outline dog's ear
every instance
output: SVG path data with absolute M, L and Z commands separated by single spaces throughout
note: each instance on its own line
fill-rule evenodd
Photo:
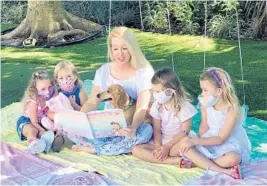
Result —
M 117 102 L 117 104 L 119 108 L 123 108 L 125 105 L 128 99 L 128 98 L 127 94 L 123 91 L 120 91 L 119 96 Z

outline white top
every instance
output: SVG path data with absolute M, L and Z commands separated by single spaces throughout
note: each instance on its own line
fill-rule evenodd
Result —
M 230 152 L 234 152 L 238 153 L 241 157 L 241 163 L 244 164 L 248 163 L 250 158 L 251 150 L 251 144 L 248 137 L 246 132 L 242 125 L 242 120 L 238 120 L 235 126 L 235 127 L 230 135 L 227 140 L 223 143 L 219 145 L 213 146 L 198 146 L 198 149 L 206 156 L 211 159 L 214 159 L 222 156 L 226 153 Z M 209 128 L 201 137 L 209 137 L 218 136 L 221 130 L 225 125 L 226 117 L 228 110 L 229 109 L 227 109 L 220 111 L 216 110 L 212 107 L 208 107 L 210 108 L 207 108 L 207 124 Z
M 137 69 L 135 75 L 130 78 L 126 80 L 119 80 L 113 77 L 110 70 L 109 63 L 107 63 L 103 65 L 98 69 L 96 71 L 94 79 L 92 83 L 100 87 L 101 92 L 107 90 L 108 86 L 112 85 L 113 84 L 118 84 L 122 86 L 128 95 L 132 97 L 133 99 L 137 100 L 138 94 L 143 91 L 149 89 L 151 89 L 151 79 L 155 72 L 151 69 L 145 68 L 141 68 Z M 112 105 L 107 102 L 105 102 L 105 109 L 111 109 Z
M 193 117 L 197 112 L 193 105 L 188 102 L 184 102 L 186 103 L 181 107 L 181 109 L 176 117 L 175 112 L 166 110 L 165 106 L 162 106 L 159 110 L 159 104 L 158 102 L 154 102 L 150 110 L 150 115 L 154 118 L 160 120 L 161 120 L 162 145 L 163 143 L 163 145 L 171 141 L 175 136 L 181 132 L 181 124 L 185 121 Z

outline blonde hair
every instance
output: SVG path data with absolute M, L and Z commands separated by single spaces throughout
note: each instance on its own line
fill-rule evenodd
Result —
M 157 84 L 161 84 L 164 88 L 168 89 L 169 88 L 175 90 L 175 94 L 173 94 L 174 102 L 174 108 L 176 111 L 175 116 L 177 116 L 182 107 L 185 103 L 186 101 L 190 101 L 190 95 L 186 92 L 184 87 L 181 82 L 179 78 L 173 70 L 165 67 L 158 70 L 157 70 L 152 78 L 151 82 L 155 85 Z
M 77 70 L 75 66 L 70 61 L 64 60 L 62 61 L 61 61 L 55 66 L 54 75 L 55 80 L 57 80 L 59 71 L 62 70 L 67 69 L 72 70 L 70 71 L 74 74 L 73 75 L 77 77 L 76 82 L 75 80 L 75 85 L 81 87 L 82 85 L 81 86 L 81 81 Z
M 38 92 L 36 86 L 37 81 L 48 80 L 52 81 L 51 82 L 51 85 L 54 86 L 55 84 L 53 80 L 51 78 L 47 71 L 43 70 L 39 71 L 37 71 L 33 73 L 29 82 L 28 86 L 25 91 L 24 96 L 22 100 L 24 102 L 29 99 L 36 99 L 36 97 L 38 94 Z M 55 89 L 54 91 L 54 96 L 57 93 Z
M 235 91 L 231 78 L 227 72 L 221 68 L 211 67 L 212 68 L 208 68 L 200 77 L 201 82 L 202 81 L 207 80 L 213 85 L 218 88 L 221 88 L 223 93 L 222 92 L 222 97 L 223 101 L 227 102 L 227 103 L 231 104 L 231 105 L 238 116 L 241 116 L 241 107 L 237 96 L 236 95 Z
M 129 52 L 130 52 L 131 56 L 130 62 L 133 67 L 137 69 L 140 68 L 149 68 L 153 69 L 151 65 L 142 52 L 140 47 L 135 37 L 131 31 L 126 27 L 115 27 L 110 33 L 108 37 L 108 42 L 107 40 L 108 46 L 108 53 L 111 60 L 112 61 L 114 61 L 111 50 L 111 39 L 114 37 L 120 38 L 124 40 L 125 45 L 126 45 Z

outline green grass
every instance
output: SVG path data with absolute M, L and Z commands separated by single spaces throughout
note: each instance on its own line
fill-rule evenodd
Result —
M 71 60 L 78 68 L 82 79 L 92 79 L 96 68 L 107 61 L 106 37 L 104 36 L 95 40 L 75 45 L 56 48 L 23 49 L 7 47 L 2 48 L 2 52 L 1 56 L 2 62 L 2 89 L 1 106 L 9 105 L 12 101 L 17 101 L 22 95 L 28 80 L 32 71 L 38 68 L 45 68 L 52 72 L 55 64 L 60 60 L 64 59 Z M 196 103 L 196 96 L 200 93 L 199 82 L 199 76 L 203 70 L 203 57 L 204 41 L 203 37 L 199 36 L 180 35 L 170 36 L 162 34 L 156 34 L 145 32 L 141 32 L 137 30 L 133 30 L 148 60 L 151 62 L 155 69 L 165 66 L 172 67 L 171 56 L 173 52 L 175 70 L 194 99 L 194 103 Z M 262 119 L 267 120 L 267 41 L 251 41 L 241 40 L 244 76 L 246 103 L 249 107 L 249 115 Z M 231 75 L 237 91 L 241 104 L 243 104 L 243 97 L 238 42 L 232 40 L 206 39 L 206 67 L 215 66 L 223 68 Z M 13 90 L 20 92 L 18 96 L 11 95 Z M 7 99 L 8 95 L 11 99 Z

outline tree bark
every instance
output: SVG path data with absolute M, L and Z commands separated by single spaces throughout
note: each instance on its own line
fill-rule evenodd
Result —
M 60 43 L 62 44 L 70 42 L 84 38 L 88 36 L 97 32 L 101 32 L 103 27 L 100 25 L 90 21 L 73 15 L 67 12 L 63 7 L 61 1 L 43 1 L 29 0 L 28 3 L 27 13 L 26 17 L 17 28 L 10 32 L 6 34 L 1 36 L 2 43 L 5 45 L 18 46 L 23 44 L 26 39 L 36 39 L 38 44 L 47 45 L 52 45 Z

